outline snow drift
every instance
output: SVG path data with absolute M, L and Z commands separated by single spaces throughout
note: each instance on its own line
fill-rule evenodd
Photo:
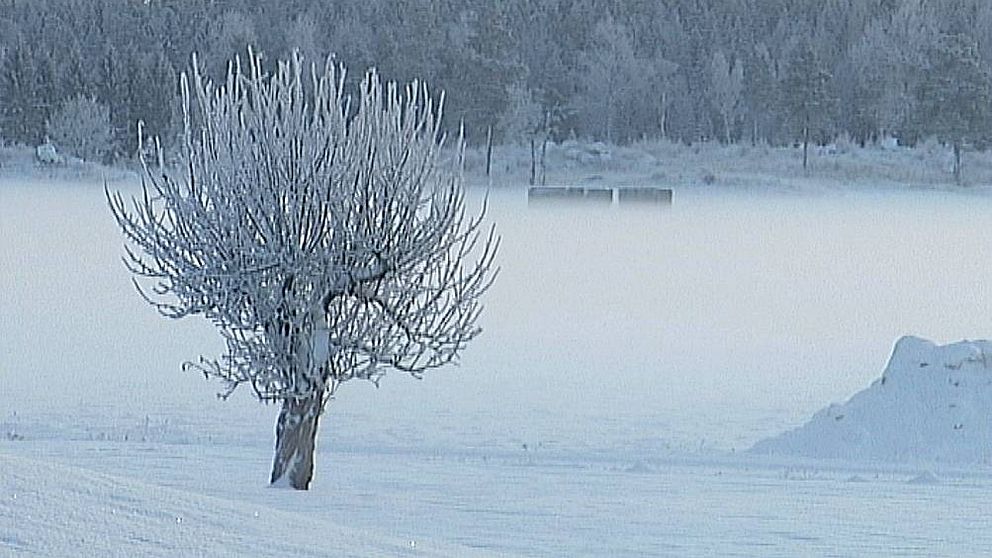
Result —
M 870 459 L 897 462 L 992 463 L 992 344 L 988 341 L 963 341 L 943 346 L 912 336 L 898 339 L 882 377 L 843 404 L 830 406 L 818 412 L 802 427 L 759 442 L 750 450 L 757 453 L 854 460 Z
M 245 502 L 229 501 L 73 468 L 6 456 L 0 453 L 0 555 L 51 556 L 301 556 L 475 556 L 484 553 L 466 547 L 444 546 L 428 541 L 411 541 L 377 535 L 310 518 L 304 515 L 269 509 Z

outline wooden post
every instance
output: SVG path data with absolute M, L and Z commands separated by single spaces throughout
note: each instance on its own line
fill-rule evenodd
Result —
M 954 161 L 953 172 L 956 184 L 961 185 L 962 183 L 962 170 L 961 147 L 960 142 L 954 142 L 953 148 L 954 156 Z
M 492 148 L 493 148 L 492 135 L 492 126 L 490 125 L 487 131 L 487 137 L 486 160 L 486 168 L 485 173 L 488 178 L 491 174 Z
M 545 135 L 542 143 L 540 159 L 540 182 L 542 186 L 546 185 L 546 149 L 548 142 L 548 137 L 549 136 Z
M 530 140 L 531 156 L 530 178 L 529 182 L 530 186 L 534 186 L 536 181 L 536 148 L 535 139 L 532 135 Z
M 546 149 L 550 135 L 551 112 L 546 110 L 543 125 L 543 133 L 540 160 L 540 181 L 542 186 L 546 185 Z
M 661 98 L 661 119 L 660 126 L 661 134 L 663 138 L 667 138 L 667 96 L 667 92 L 663 92 Z

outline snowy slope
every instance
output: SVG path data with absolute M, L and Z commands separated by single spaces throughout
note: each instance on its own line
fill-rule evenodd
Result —
M 758 453 L 799 455 L 818 458 L 869 459 L 906 462 L 923 461 L 976 464 L 992 463 L 992 343 L 985 341 L 963 341 L 943 346 L 915 337 L 903 337 L 896 344 L 883 376 L 844 404 L 830 406 L 816 413 L 805 426 L 755 444 L 753 451 Z
M 397 540 L 308 518 L 302 514 L 287 513 L 250 504 L 203 496 L 67 467 L 7 456 L 0 453 L 0 556 L 271 556 L 275 557 L 360 556 L 468 556 L 480 554 L 474 549 L 444 546 L 427 542 Z

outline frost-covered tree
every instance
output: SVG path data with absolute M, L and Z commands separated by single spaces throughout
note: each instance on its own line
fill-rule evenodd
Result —
M 760 139 L 768 140 L 773 134 L 771 132 L 776 122 L 779 93 L 775 62 L 768 47 L 763 43 L 759 43 L 749 52 L 747 71 L 744 75 L 744 102 L 746 109 L 746 116 L 750 121 L 752 145 Z
M 65 102 L 49 119 L 46 130 L 49 137 L 59 148 L 81 159 L 89 161 L 102 161 L 110 151 L 112 142 L 112 130 L 108 108 L 91 97 L 79 96 Z
M 247 74 L 234 64 L 223 84 L 214 87 L 194 66 L 191 79 L 181 76 L 182 107 L 185 118 L 180 164 L 176 172 L 147 168 L 143 197 L 127 201 L 119 194 L 108 194 L 109 204 L 127 242 L 127 262 L 144 297 L 168 318 L 203 315 L 217 325 L 226 342 L 226 354 L 215 360 L 202 357 L 187 366 L 226 383 L 225 395 L 246 384 L 261 401 L 280 403 L 271 483 L 306 490 L 312 478 L 315 438 L 322 411 L 342 383 L 356 378 L 378 383 L 388 369 L 420 377 L 429 370 L 455 361 L 466 344 L 480 332 L 481 297 L 493 280 L 498 237 L 482 224 L 483 214 L 467 217 L 460 176 L 461 146 L 449 161 L 442 152 L 439 109 L 423 85 L 415 82 L 403 91 L 368 72 L 354 98 L 344 96 L 344 70 L 328 60 L 321 70 L 314 65 L 308 75 L 299 56 L 279 64 L 274 76 L 264 76 L 259 57 L 250 55 Z
M 162 50 L 158 50 L 146 56 L 137 56 L 130 61 L 130 73 L 128 103 L 131 114 L 141 118 L 146 136 L 158 137 L 166 139 L 165 145 L 171 148 L 178 125 L 173 123 L 178 120 L 177 80 L 175 71 Z M 162 83 L 162 87 L 147 87 L 146 83 Z M 128 152 L 133 153 L 137 145 L 127 144 Z M 135 138 L 137 133 L 128 138 Z
M 739 60 L 732 64 L 721 51 L 717 51 L 712 58 L 710 66 L 711 92 L 713 103 L 721 118 L 725 142 L 729 144 L 732 140 L 731 135 L 732 127 L 740 111 L 744 81 L 743 66 Z
M 917 89 L 917 102 L 912 119 L 915 129 L 925 135 L 935 135 L 939 141 L 952 146 L 954 158 L 953 174 L 956 181 L 961 182 L 961 162 L 962 152 L 964 148 L 984 149 L 992 139 L 992 77 L 980 57 L 977 43 L 969 37 L 959 34 L 944 34 L 931 49 L 927 70 Z
M 879 26 L 868 29 L 862 39 L 854 44 L 847 53 L 841 69 L 843 82 L 846 86 L 840 88 L 840 115 L 846 131 L 863 147 L 867 142 L 877 140 L 891 118 L 886 115 L 888 106 L 895 106 L 894 99 L 902 92 L 896 80 L 897 73 L 891 62 L 893 57 L 889 50 L 883 28 Z
M 621 125 L 625 116 L 634 110 L 635 99 L 648 96 L 656 103 L 658 99 L 646 94 L 654 79 L 652 63 L 635 55 L 633 36 L 628 28 L 608 15 L 594 26 L 590 43 L 578 63 L 578 90 L 573 99 L 573 106 L 585 127 L 593 136 L 608 142 L 628 142 L 630 127 Z
M 0 69 L 0 125 L 5 139 L 12 143 L 37 144 L 43 139 L 45 118 L 42 109 L 40 78 L 33 54 L 29 46 L 19 41 L 7 54 Z
M 291 51 L 298 51 L 305 60 L 317 60 L 323 58 L 327 54 L 320 43 L 320 39 L 323 35 L 318 26 L 315 17 L 309 13 L 298 14 L 290 23 L 285 42 Z
M 508 100 L 508 105 L 505 111 L 501 114 L 496 126 L 506 142 L 513 144 L 525 144 L 542 131 L 542 125 L 545 119 L 541 106 L 535 99 L 535 95 L 520 82 L 509 85 L 507 94 Z
M 77 40 L 71 40 L 66 46 L 62 55 L 58 58 L 60 68 L 57 87 L 60 95 L 67 99 L 93 94 L 90 86 L 87 63 L 83 56 L 81 46 Z
M 208 76 L 217 77 L 225 75 L 228 61 L 239 52 L 243 52 L 250 45 L 258 45 L 258 38 L 255 23 L 247 14 L 231 8 L 209 22 L 209 34 L 206 40 L 205 55 L 202 60 Z
M 447 125 L 453 130 L 465 119 L 468 140 L 480 145 L 513 103 L 511 86 L 523 84 L 544 112 L 564 108 L 558 139 L 572 133 L 621 141 L 661 134 L 691 142 L 726 137 L 710 70 L 716 52 L 744 67 L 743 101 L 732 133 L 776 144 L 796 139 L 799 133 L 783 107 L 787 61 L 797 41 L 808 41 L 831 76 L 830 88 L 839 104 L 830 126 L 864 141 L 889 132 L 911 143 L 914 131 L 901 129 L 914 104 L 914 92 L 926 66 L 922 59 L 940 32 L 962 34 L 977 40 L 983 60 L 992 60 L 992 3 L 987 0 L 628 0 L 286 0 L 280 1 L 210 0 L 9 0 L 0 3 L 0 50 L 15 55 L 19 42 L 29 46 L 36 100 L 10 102 L 3 118 L 10 134 L 20 135 L 22 117 L 34 135 L 41 134 L 49 111 L 75 95 L 95 93 L 110 109 L 117 152 L 130 155 L 136 150 L 134 124 L 147 102 L 135 98 L 133 82 L 152 91 L 171 91 L 174 82 L 143 69 L 133 80 L 135 61 L 154 59 L 159 49 L 176 69 L 196 50 L 207 74 L 221 80 L 230 57 L 252 43 L 265 53 L 267 66 L 296 47 L 307 56 L 333 53 L 354 67 L 376 66 L 384 77 L 404 82 L 416 76 L 453 93 L 446 100 Z M 113 46 L 123 76 L 106 83 L 104 45 Z M 6 63 L 0 70 L 0 84 L 21 69 Z M 152 118 L 144 117 L 149 130 L 157 128 Z M 60 82 L 52 86 L 52 69 Z
M 866 28 L 866 38 L 872 45 L 869 53 L 880 62 L 870 69 L 888 83 L 880 101 L 883 126 L 897 135 L 904 144 L 914 144 L 919 138 L 920 133 L 912 119 L 916 103 L 916 93 L 926 73 L 931 46 L 938 41 L 940 12 L 946 7 L 929 0 L 912 0 L 901 3 L 891 17 L 877 26 Z
M 781 98 L 794 134 L 803 144 L 803 168 L 806 169 L 808 164 L 808 147 L 811 140 L 822 139 L 828 134 L 832 125 L 836 104 L 829 87 L 831 76 L 822 63 L 809 42 L 801 41 L 795 46 L 786 66 Z

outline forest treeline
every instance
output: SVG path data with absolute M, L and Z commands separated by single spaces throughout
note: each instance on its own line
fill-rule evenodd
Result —
M 108 119 L 110 135 L 106 156 L 129 156 L 137 147 L 136 121 L 141 118 L 149 135 L 176 137 L 178 74 L 188 67 L 194 50 L 206 74 L 222 78 L 228 60 L 252 44 L 269 65 L 296 49 L 311 61 L 332 53 L 349 68 L 349 80 L 357 84 L 367 67 L 375 66 L 385 79 L 403 82 L 422 78 L 436 91 L 445 90 L 446 123 L 454 128 L 464 121 L 469 142 L 484 143 L 489 128 L 499 142 L 520 142 L 536 136 L 587 138 L 619 143 L 661 137 L 687 142 L 828 142 L 840 134 L 865 143 L 889 134 L 909 143 L 931 135 L 959 149 L 983 148 L 991 127 L 992 2 L 981 0 L 440 0 L 0 0 L 0 134 L 7 143 L 39 144 L 58 118 Z

